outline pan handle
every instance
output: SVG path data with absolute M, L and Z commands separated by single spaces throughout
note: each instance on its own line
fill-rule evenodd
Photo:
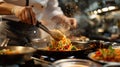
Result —
M 40 59 L 33 57 L 31 57 L 31 59 L 36 60 L 36 61 L 44 63 L 53 67 L 54 67 L 52 63 L 53 62 L 50 62 Z
M 1 44 L 0 47 L 6 47 L 10 39 L 9 38 L 5 38 Z

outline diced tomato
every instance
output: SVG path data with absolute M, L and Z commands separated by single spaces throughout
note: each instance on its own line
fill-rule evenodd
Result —
M 100 51 L 96 51 L 95 56 L 101 56 L 102 54 Z
M 67 49 L 71 46 L 69 45 L 67 45 L 63 48 Z

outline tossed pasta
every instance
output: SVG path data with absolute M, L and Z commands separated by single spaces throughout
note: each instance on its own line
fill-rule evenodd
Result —
M 64 34 L 62 34 L 63 36 L 59 38 L 62 39 L 58 41 L 53 39 L 51 42 L 51 44 L 48 48 L 48 50 L 59 51 L 66 51 L 77 50 L 77 48 L 76 47 L 72 45 L 71 40 L 67 38 Z

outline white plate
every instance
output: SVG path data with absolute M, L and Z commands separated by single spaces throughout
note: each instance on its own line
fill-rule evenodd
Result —
M 112 62 L 101 60 L 97 60 L 91 56 L 95 55 L 95 52 L 92 52 L 88 54 L 88 56 L 91 60 L 101 63 L 106 63 L 104 64 L 109 63 L 120 63 L 120 62 Z

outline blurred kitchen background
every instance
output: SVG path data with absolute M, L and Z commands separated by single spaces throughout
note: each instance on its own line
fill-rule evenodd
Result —
M 112 40 L 120 42 L 120 14 L 120 0 L 59 0 L 59 5 L 62 9 L 65 15 L 69 17 L 73 17 L 77 19 L 78 25 L 76 29 L 71 29 L 71 33 L 70 35 L 78 36 L 83 35 L 88 37 L 92 39 L 99 39 L 108 40 Z

